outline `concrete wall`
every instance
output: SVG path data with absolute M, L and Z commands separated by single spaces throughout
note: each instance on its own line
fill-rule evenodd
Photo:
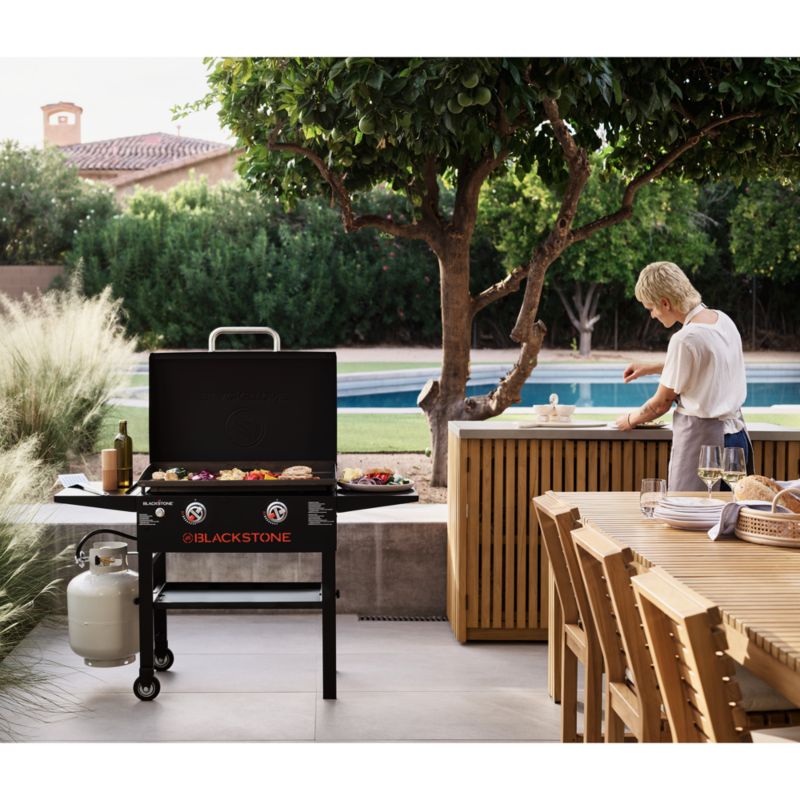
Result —
M 444 616 L 446 609 L 446 505 L 415 504 L 378 510 L 342 513 L 338 519 L 337 584 L 340 594 L 336 612 L 364 615 L 420 616 Z M 281 553 L 169 553 L 167 557 L 167 579 L 176 581 L 223 582 L 320 581 L 320 554 Z M 73 551 L 80 538 L 93 529 L 107 527 L 135 535 L 134 515 L 52 504 L 47 534 L 52 552 L 60 552 L 69 545 Z M 65 612 L 66 583 L 58 589 L 58 611 Z M 65 572 L 67 580 L 80 571 L 71 565 Z M 115 538 L 103 535 L 94 541 Z M 135 550 L 135 543 L 128 542 L 130 549 Z
M 43 265 L 0 265 L 0 292 L 16 299 L 21 298 L 24 292 L 33 294 L 39 291 L 44 292 L 56 277 L 62 274 L 64 270 L 63 266 Z

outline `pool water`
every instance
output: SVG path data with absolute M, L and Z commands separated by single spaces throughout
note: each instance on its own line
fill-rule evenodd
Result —
M 560 403 L 586 407 L 632 407 L 642 404 L 653 395 L 657 387 L 657 380 L 644 381 L 640 380 L 629 384 L 600 382 L 563 383 L 559 382 L 541 382 L 527 383 L 523 388 L 521 400 L 516 406 L 528 406 L 547 403 L 551 393 L 558 394 Z M 747 397 L 744 405 L 752 407 L 800 404 L 800 382 L 753 382 L 747 384 Z M 415 407 L 419 389 L 408 391 L 384 392 L 339 397 L 336 404 L 341 408 L 387 407 L 406 408 Z M 485 394 L 493 389 L 497 384 L 467 386 L 467 396 Z

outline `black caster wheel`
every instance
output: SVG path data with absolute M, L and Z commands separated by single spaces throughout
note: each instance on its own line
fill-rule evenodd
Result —
M 157 671 L 161 672 L 169 670 L 174 663 L 174 654 L 170 649 L 166 649 L 163 655 L 155 654 L 154 657 L 154 667 Z
M 153 677 L 150 683 L 144 683 L 140 677 L 136 679 L 133 686 L 133 691 L 137 698 L 143 701 L 149 701 L 155 699 L 158 695 L 160 691 L 160 683 L 157 678 Z

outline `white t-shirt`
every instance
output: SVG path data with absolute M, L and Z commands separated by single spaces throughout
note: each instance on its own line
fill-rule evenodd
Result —
M 715 310 L 718 318 L 715 323 L 690 322 L 670 338 L 660 382 L 680 396 L 679 412 L 692 416 L 725 420 L 725 433 L 732 433 L 744 428 L 739 415 L 746 398 L 746 376 L 740 335 L 733 321 L 723 312 Z

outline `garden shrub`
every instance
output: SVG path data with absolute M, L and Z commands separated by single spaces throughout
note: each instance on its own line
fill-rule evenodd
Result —
M 338 213 L 316 201 L 305 201 L 288 211 L 234 183 L 211 188 L 201 181 L 190 181 L 162 194 L 150 191 L 138 191 L 125 211 L 102 227 L 81 233 L 70 262 L 82 262 L 86 292 L 95 293 L 110 285 L 124 304 L 127 330 L 169 347 L 203 347 L 213 326 L 267 325 L 279 331 L 288 348 L 331 347 L 339 344 L 396 341 L 433 344 L 440 339 L 438 265 L 424 244 L 394 240 L 369 229 L 346 235 Z M 385 192 L 376 194 L 381 213 L 402 213 L 396 198 Z
M 0 264 L 59 264 L 71 248 L 78 233 L 105 223 L 117 210 L 112 190 L 107 186 L 80 179 L 75 168 L 67 163 L 62 153 L 56 148 L 22 148 L 14 141 L 0 142 Z

